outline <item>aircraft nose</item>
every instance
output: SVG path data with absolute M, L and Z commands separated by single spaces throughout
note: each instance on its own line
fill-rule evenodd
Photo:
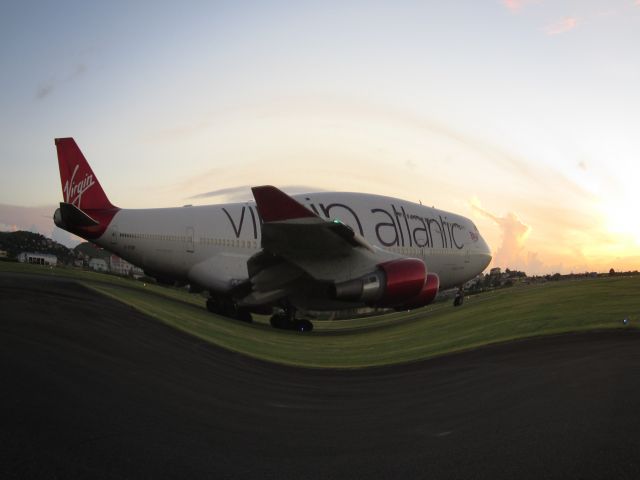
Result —
M 482 244 L 482 252 L 490 256 L 491 258 L 492 254 L 491 250 L 489 246 L 483 237 L 482 236 L 480 237 Z
M 482 267 L 481 270 L 484 270 L 491 262 L 492 258 L 492 254 L 491 250 L 489 246 L 482 236 L 480 236 L 477 248 L 478 248 L 477 253 L 478 262 L 480 267 Z

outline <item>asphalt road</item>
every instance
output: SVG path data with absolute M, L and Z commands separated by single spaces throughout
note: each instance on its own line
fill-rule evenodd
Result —
M 63 279 L 3 273 L 0 277 L 0 478 L 293 478 L 509 478 L 640 478 L 640 334 L 632 331 L 570 335 L 511 343 L 409 365 L 351 371 L 326 371 L 289 368 L 257 361 L 213 347 L 152 320 L 121 304 Z

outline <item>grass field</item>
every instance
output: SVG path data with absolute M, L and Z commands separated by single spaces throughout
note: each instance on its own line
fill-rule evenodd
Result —
M 109 275 L 63 268 L 53 268 L 0 262 L 0 270 L 69 277 L 96 291 L 125 303 L 167 324 L 224 348 L 272 362 L 309 367 L 355 368 L 415 361 L 493 343 L 544 335 L 600 329 L 640 328 L 640 276 L 585 279 L 511 288 L 466 298 L 464 306 L 457 308 L 442 303 L 413 311 L 390 314 L 372 318 L 315 322 L 315 331 L 310 334 L 276 330 L 268 326 L 268 317 L 256 317 L 254 324 L 246 324 L 209 313 L 204 306 L 204 296 L 191 294 L 183 290 L 152 285 Z M 623 326 L 623 318 L 629 318 L 629 325 Z

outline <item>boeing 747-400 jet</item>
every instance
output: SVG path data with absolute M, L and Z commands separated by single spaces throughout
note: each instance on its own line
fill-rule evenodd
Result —
M 88 163 L 72 137 L 55 139 L 64 200 L 53 216 L 57 226 L 111 251 L 159 279 L 187 283 L 194 289 L 209 291 L 207 307 L 212 312 L 250 322 L 252 312 L 272 314 L 271 323 L 274 327 L 307 331 L 313 327 L 305 312 L 350 309 L 367 306 L 400 309 L 418 308 L 432 302 L 439 290 L 459 287 L 483 271 L 491 261 L 491 252 L 472 221 L 462 216 L 402 200 L 373 194 L 326 192 L 290 196 L 273 186 L 252 187 L 254 202 L 148 209 L 122 209 L 111 204 Z

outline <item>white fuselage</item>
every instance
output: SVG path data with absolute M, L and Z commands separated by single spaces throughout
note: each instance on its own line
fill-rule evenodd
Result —
M 254 202 L 152 209 L 123 209 L 116 214 L 106 231 L 96 242 L 147 271 L 193 282 L 211 290 L 224 292 L 248 278 L 247 260 L 261 250 L 261 222 Z M 490 262 L 491 253 L 472 221 L 462 216 L 394 198 L 368 194 L 324 192 L 293 196 L 296 200 L 323 218 L 330 220 L 338 220 L 348 225 L 384 256 L 402 256 L 422 259 L 430 272 L 438 273 L 441 289 L 458 286 L 482 272 Z

